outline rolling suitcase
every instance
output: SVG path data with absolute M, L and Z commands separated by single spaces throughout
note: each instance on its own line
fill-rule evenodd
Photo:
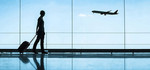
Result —
M 18 52 L 22 53 L 28 48 L 30 44 L 36 36 L 36 34 L 30 42 L 26 41 L 23 42 L 18 48 Z

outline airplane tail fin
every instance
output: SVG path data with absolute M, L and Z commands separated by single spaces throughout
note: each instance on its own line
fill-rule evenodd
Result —
M 117 10 L 113 13 L 116 13 L 117 15 L 118 10 Z

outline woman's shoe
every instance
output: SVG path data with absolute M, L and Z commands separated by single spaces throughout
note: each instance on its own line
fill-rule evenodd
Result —
M 42 54 L 49 54 L 46 52 L 42 52 Z
M 38 52 L 34 51 L 33 52 L 34 54 L 38 54 Z
M 34 52 L 34 54 L 38 54 L 38 52 Z

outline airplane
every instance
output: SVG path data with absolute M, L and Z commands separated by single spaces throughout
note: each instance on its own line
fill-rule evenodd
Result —
M 118 14 L 118 10 L 114 11 L 116 12 L 111 12 L 111 10 L 109 11 L 98 11 L 94 10 L 91 12 L 96 13 L 98 13 L 102 15 L 104 14 L 106 17 L 107 13 L 109 15 L 117 15 Z

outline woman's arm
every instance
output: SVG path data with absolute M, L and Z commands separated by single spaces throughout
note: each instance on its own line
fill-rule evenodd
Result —
M 38 31 L 39 25 L 39 21 L 38 19 L 36 30 L 36 35 L 38 35 Z

